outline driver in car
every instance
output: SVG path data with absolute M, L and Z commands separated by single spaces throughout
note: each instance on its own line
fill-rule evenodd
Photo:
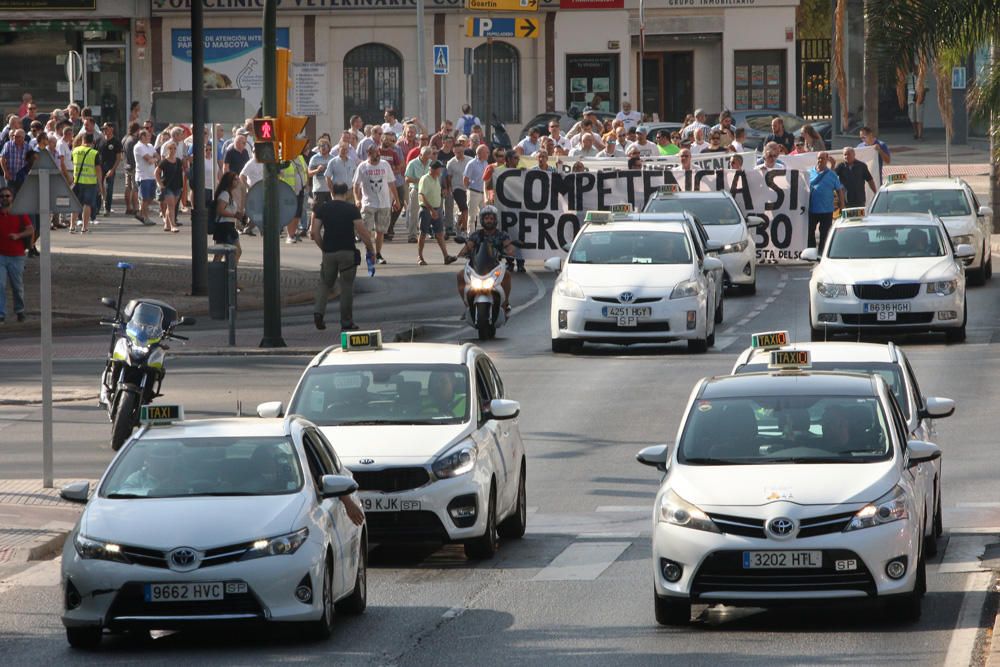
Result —
M 509 235 L 498 228 L 499 216 L 498 210 L 492 205 L 482 206 L 479 215 L 479 229 L 470 234 L 465 245 L 458 254 L 458 258 L 473 256 L 485 245 L 490 248 L 491 255 L 499 259 L 503 257 L 513 258 L 515 254 L 515 248 Z M 510 315 L 510 307 L 509 303 L 512 281 L 511 275 L 508 271 L 500 282 L 505 294 L 504 310 L 506 315 Z M 461 298 L 465 299 L 465 275 L 464 270 L 459 272 L 457 277 L 459 294 Z
M 848 417 L 845 411 L 842 407 L 834 405 L 827 408 L 823 413 L 821 421 L 822 427 L 822 447 L 827 451 L 834 454 L 849 452 L 852 448 L 850 440 L 850 425 Z
M 155 489 L 167 487 L 177 481 L 176 466 L 178 451 L 172 447 L 153 446 L 149 448 L 145 455 L 143 466 L 138 470 L 130 474 L 123 482 L 119 492 L 138 495 L 149 495 Z
M 428 383 L 428 396 L 429 402 L 425 404 L 423 411 L 426 416 L 437 417 L 444 415 L 457 418 L 465 416 L 467 404 L 467 397 L 465 393 L 457 391 L 455 375 L 451 372 L 445 371 L 436 371 L 431 374 Z

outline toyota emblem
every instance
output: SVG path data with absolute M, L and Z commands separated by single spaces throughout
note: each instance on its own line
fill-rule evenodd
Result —
M 363 458 L 359 460 L 359 463 L 365 465 L 370 465 L 375 463 L 375 460 L 371 458 Z
M 778 517 L 768 521 L 767 526 L 768 532 L 774 537 L 778 539 L 783 539 L 791 537 L 795 527 L 795 523 L 792 519 L 785 517 Z
M 634 299 L 634 294 L 631 292 L 622 292 L 618 297 L 619 301 L 624 304 L 632 302 Z
M 201 553 L 191 547 L 182 547 L 172 550 L 168 555 L 168 560 L 170 568 L 175 571 L 184 572 L 192 571 L 196 569 L 200 566 L 201 558 Z
M 890 289 L 893 285 L 893 281 L 888 279 L 881 282 L 881 286 L 885 289 Z

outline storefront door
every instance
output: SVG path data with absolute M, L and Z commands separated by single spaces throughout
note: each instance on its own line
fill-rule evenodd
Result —
M 693 51 L 666 51 L 662 52 L 646 52 L 642 62 L 643 82 L 642 107 L 640 110 L 645 114 L 657 114 L 660 121 L 678 122 L 683 120 L 686 114 L 693 110 Z
M 84 104 L 92 110 L 99 126 L 105 122 L 114 123 L 116 130 L 116 136 L 122 137 L 128 131 L 124 126 L 130 103 L 128 84 L 129 78 L 127 53 L 125 45 L 85 44 L 83 56 L 85 69 Z

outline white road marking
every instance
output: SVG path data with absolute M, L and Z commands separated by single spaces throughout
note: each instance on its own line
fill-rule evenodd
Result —
M 961 590 L 964 594 L 956 625 L 950 641 L 943 665 L 947 667 L 966 667 L 971 664 L 982 612 L 987 596 L 987 588 L 993 575 L 989 572 L 975 572 L 967 576 Z
M 452 619 L 456 618 L 464 613 L 465 608 L 456 606 L 449 609 L 442 615 L 442 619 Z
M 724 350 L 737 341 L 740 338 L 736 336 L 721 336 L 717 335 L 714 348 L 718 351 Z
M 776 297 L 774 296 L 770 296 L 765 299 L 765 303 L 769 305 L 775 302 L 776 301 Z
M 15 587 L 36 586 L 46 587 L 59 585 L 60 577 L 61 557 L 47 561 L 43 561 L 8 578 L 0 581 L 0 595 Z
M 941 574 L 984 571 L 980 558 L 984 553 L 987 545 L 997 541 L 994 534 L 982 534 L 966 535 L 951 535 L 944 556 L 936 571 Z
M 644 505 L 640 506 L 636 505 L 606 505 L 602 506 L 598 506 L 595 510 L 597 512 L 620 513 L 646 513 L 652 511 L 652 506 L 648 506 Z
M 575 542 L 569 546 L 547 566 L 540 571 L 533 577 L 533 581 L 584 581 L 596 579 L 630 546 L 632 542 L 601 542 L 587 543 Z

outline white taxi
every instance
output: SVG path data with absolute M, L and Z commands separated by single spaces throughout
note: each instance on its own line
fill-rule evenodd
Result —
M 557 256 L 545 261 L 546 269 L 561 272 L 554 285 L 551 303 L 550 326 L 552 350 L 557 353 L 579 350 L 585 342 L 627 344 L 685 340 L 691 352 L 702 353 L 714 345 L 716 317 L 721 314 L 721 287 L 712 273 L 722 271 L 722 261 L 705 253 L 700 242 L 693 237 L 694 228 L 686 214 L 674 214 L 675 219 L 651 222 L 620 219 L 607 212 L 592 211 L 587 213 L 586 222 L 574 239 L 565 263 Z
M 364 516 L 351 497 L 358 487 L 316 426 L 303 419 L 221 419 L 184 422 L 181 406 L 142 406 L 143 425 L 116 455 L 90 498 L 89 482 L 77 482 L 62 489 L 64 499 L 87 503 L 81 517 L 65 543 L 62 560 L 63 622 L 71 646 L 92 649 L 100 643 L 104 629 L 177 629 L 235 622 L 292 621 L 301 623 L 311 636 L 329 637 L 335 612 L 362 613 L 367 601 L 367 535 L 361 522 Z
M 471 344 L 382 343 L 380 331 L 342 333 L 342 346 L 327 348 L 311 361 L 298 382 L 288 405 L 288 413 L 301 415 L 315 423 L 333 442 L 358 483 L 371 542 L 460 542 L 470 559 L 489 559 L 495 554 L 500 538 L 521 538 L 526 529 L 526 454 L 518 423 L 520 403 L 506 398 L 505 387 L 495 364 L 483 350 Z M 280 402 L 259 405 L 260 414 L 278 414 L 284 410 Z
M 746 294 L 754 294 L 756 290 L 756 247 L 751 231 L 767 224 L 761 216 L 743 214 L 732 195 L 727 190 L 713 191 L 682 191 L 673 184 L 659 189 L 646 201 L 643 213 L 689 213 L 702 224 L 710 239 L 719 244 L 718 255 L 724 265 L 725 284 L 735 286 Z
M 772 350 L 769 372 L 703 379 L 695 386 L 678 430 L 676 445 L 658 445 L 641 450 L 636 459 L 665 473 L 653 510 L 654 617 L 663 625 L 688 624 L 693 603 L 761 607 L 790 603 L 827 605 L 833 601 L 882 601 L 893 619 L 912 621 L 919 618 L 927 580 L 923 532 L 928 521 L 914 465 L 940 457 L 940 450 L 931 443 L 909 439 L 904 418 L 883 379 L 872 375 L 808 371 L 809 353 L 796 350 Z
M 942 221 L 955 245 L 968 244 L 974 249 L 975 255 L 969 259 L 966 271 L 970 285 L 982 285 L 992 276 L 992 258 L 990 246 L 993 210 L 988 206 L 980 205 L 976 195 L 964 180 L 957 178 L 908 179 L 905 174 L 890 175 L 871 203 L 870 213 L 925 213 L 929 211 Z
M 809 283 L 809 314 L 812 340 L 821 340 L 838 332 L 890 331 L 909 332 L 944 332 L 949 343 L 965 341 L 967 316 L 965 271 L 962 261 L 975 253 L 967 244 L 954 245 L 941 221 L 932 215 L 895 214 L 852 217 L 853 209 L 845 209 L 845 215 L 833 224 L 822 257 L 816 248 L 806 248 L 799 257 L 815 263 Z
M 787 331 L 755 333 L 751 337 L 751 345 L 738 355 L 731 374 L 743 374 L 768 370 L 771 349 L 802 350 L 810 354 L 812 370 L 867 373 L 880 376 L 886 382 L 904 417 L 911 439 L 936 442 L 937 436 L 934 420 L 951 416 L 955 410 L 955 402 L 948 398 L 923 395 L 913 369 L 902 348 L 891 342 L 885 344 L 846 342 L 791 342 Z M 941 488 L 942 462 L 941 458 L 917 465 L 917 474 L 922 478 L 925 491 L 925 511 L 932 519 L 926 527 L 925 548 L 927 556 L 937 555 L 937 540 L 943 533 L 942 494 Z

